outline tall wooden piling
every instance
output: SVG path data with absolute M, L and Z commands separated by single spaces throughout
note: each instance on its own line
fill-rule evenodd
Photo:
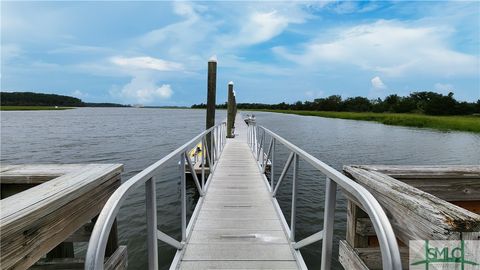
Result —
M 208 63 L 208 68 L 207 91 L 207 101 L 206 124 L 206 129 L 208 129 L 215 125 L 215 117 L 216 95 L 216 82 L 217 64 L 217 60 L 215 56 L 212 56 Z M 208 134 L 206 139 L 208 151 L 209 153 L 213 153 L 213 149 L 211 143 L 211 138 Z
M 227 115 L 227 138 L 232 138 L 234 137 L 233 130 L 235 118 L 235 103 L 234 96 L 233 83 L 231 80 L 228 85 L 228 94 Z

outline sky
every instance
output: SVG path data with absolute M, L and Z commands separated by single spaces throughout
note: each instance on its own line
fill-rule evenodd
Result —
M 433 91 L 445 94 L 452 91 L 458 100 L 475 101 L 480 98 L 480 1 L 412 1 L 394 1 L 346 2 L 338 1 L 294 2 L 210 1 L 206 2 L 168 1 L 157 2 L 109 1 L 71 2 L 17 2 L 1 1 L 1 47 L 0 90 L 5 91 L 24 91 L 50 93 L 74 96 L 88 102 L 113 102 L 127 104 L 182 106 L 206 102 L 207 64 L 213 55 L 217 60 L 217 103 L 226 102 L 228 81 L 233 81 L 238 102 L 273 103 L 303 101 L 337 94 L 343 97 L 362 96 L 370 98 L 384 97 L 390 94 L 406 95 L 415 91 Z

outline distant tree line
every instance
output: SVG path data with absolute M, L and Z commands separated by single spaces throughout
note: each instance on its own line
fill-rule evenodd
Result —
M 130 105 L 125 105 L 113 103 L 86 103 L 79 99 L 74 97 L 54 94 L 50 94 L 27 92 L 0 92 L 0 100 L 2 106 L 50 106 L 73 107 L 130 107 Z
M 464 102 L 456 100 L 451 92 L 447 95 L 426 91 L 421 92 L 414 92 L 407 96 L 389 95 L 383 99 L 379 98 L 371 100 L 360 96 L 343 99 L 340 95 L 334 95 L 324 98 L 318 98 L 311 101 L 300 101 L 290 104 L 284 102 L 276 104 L 248 103 L 237 103 L 238 109 L 259 109 L 282 110 L 300 110 L 323 111 L 369 112 L 376 112 L 380 113 L 384 112 L 399 113 L 422 113 L 432 115 L 468 115 L 476 113 L 480 113 L 480 99 L 475 102 Z M 195 104 L 190 107 L 194 108 L 206 108 L 206 104 Z M 226 103 L 217 105 L 217 108 L 226 108 Z
M 79 99 L 74 97 L 52 94 L 44 94 L 28 92 L 0 92 L 1 104 L 3 106 L 53 106 L 76 107 L 82 107 L 86 105 Z
M 114 103 L 94 103 L 88 102 L 90 103 L 84 103 L 85 105 L 85 107 L 131 107 L 131 105 L 125 105 Z

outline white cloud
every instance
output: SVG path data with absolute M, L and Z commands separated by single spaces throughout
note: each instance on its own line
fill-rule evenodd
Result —
M 332 2 L 328 3 L 328 7 L 327 8 L 332 10 L 334 12 L 339 14 L 360 13 L 369 12 L 374 10 L 378 8 L 378 5 L 375 3 L 366 3 L 358 1 L 334 1 L 336 2 Z
M 228 34 L 224 35 L 219 38 L 219 42 L 223 48 L 232 48 L 253 45 L 268 41 L 286 31 L 290 24 L 299 24 L 303 23 L 308 19 L 313 17 L 308 11 L 310 7 L 307 3 L 301 2 L 266 2 L 261 5 L 255 4 L 247 5 L 240 10 L 235 11 L 234 21 L 231 23 L 233 27 Z
M 2 44 L 1 49 L 2 62 L 6 62 L 11 59 L 19 57 L 23 54 L 23 50 L 18 45 L 14 44 Z
M 76 89 L 73 93 L 72 91 L 72 96 L 82 99 L 83 99 L 89 96 L 88 93 L 85 93 L 77 89 L 77 91 Z
M 344 1 L 340 2 L 336 2 L 331 4 L 332 7 L 331 7 L 333 11 L 339 14 L 345 14 L 352 13 L 358 10 L 357 3 L 353 1 Z
M 49 54 L 95 54 L 110 53 L 114 52 L 114 50 L 110 48 L 98 46 L 81 45 L 71 44 L 65 44 L 61 46 L 48 51 Z
M 168 84 L 157 85 L 157 84 L 154 80 L 147 76 L 134 76 L 132 80 L 121 89 L 112 89 L 109 93 L 113 96 L 118 97 L 127 102 L 137 103 L 144 104 L 148 104 L 158 100 L 164 100 L 169 98 L 173 95 L 173 91 L 170 85 Z
M 454 91 L 454 86 L 451 84 L 436 83 L 434 86 L 435 90 L 441 93 L 446 94 Z
M 269 40 L 283 32 L 287 28 L 290 23 L 300 23 L 305 20 L 302 18 L 292 17 L 282 14 L 276 10 L 271 10 L 273 11 L 263 12 L 255 11 L 250 14 L 246 20 L 242 22 L 242 26 L 239 32 L 232 36 L 230 35 L 224 39 L 224 44 L 231 46 L 242 46 L 255 44 L 264 42 Z
M 269 75 L 282 76 L 286 76 L 291 74 L 291 70 L 282 66 L 266 64 L 261 62 L 255 61 L 249 61 L 242 57 L 236 55 L 228 54 L 223 56 L 220 60 L 221 66 L 227 68 L 232 68 L 242 76 L 256 74 L 260 74 L 258 73 Z
M 147 57 L 134 57 L 128 58 L 119 56 L 111 58 L 111 62 L 119 66 L 134 69 L 148 69 L 162 71 L 173 71 L 182 69 L 182 64 L 174 62 L 170 62 L 165 60 L 160 59 L 146 56 Z
M 180 1 L 176 1 L 172 3 L 174 13 L 183 17 L 182 21 L 170 24 L 160 28 L 151 31 L 138 38 L 138 42 L 143 46 L 148 47 L 152 47 L 161 44 L 160 50 L 163 50 L 170 55 L 174 55 L 181 54 L 186 51 L 187 53 L 199 50 L 199 44 L 203 44 L 203 43 L 207 37 L 211 37 L 211 33 L 215 30 L 218 23 L 210 20 L 201 16 L 203 12 L 207 9 L 206 7 L 195 3 Z
M 386 86 L 380 78 L 381 77 L 375 76 L 375 77 L 371 79 L 371 83 L 373 88 L 375 89 L 379 89 L 380 90 L 388 88 Z
M 165 100 L 170 98 L 173 94 L 173 90 L 169 84 L 158 84 L 158 78 L 162 77 L 163 72 L 182 70 L 184 65 L 177 63 L 147 56 L 137 57 L 125 57 L 117 56 L 109 59 L 112 64 L 117 67 L 122 69 L 123 73 L 132 77 L 131 81 L 120 89 L 115 88 L 110 91 L 110 94 L 115 97 L 121 98 L 123 102 L 137 103 L 144 104 L 149 104 L 159 100 Z
M 305 92 L 305 96 L 309 98 L 318 98 L 324 96 L 324 91 L 316 91 L 310 90 Z
M 361 69 L 378 72 L 386 76 L 402 76 L 410 74 L 431 74 L 444 76 L 465 75 L 474 75 L 478 70 L 479 57 L 459 52 L 449 48 L 447 38 L 454 31 L 449 28 L 437 26 L 412 26 L 404 22 L 380 20 L 371 24 L 365 24 L 337 30 L 330 41 L 317 39 L 305 44 L 301 47 L 303 51 L 299 53 L 293 53 L 285 47 L 277 47 L 272 50 L 279 55 L 302 65 L 311 66 L 327 63 L 337 65 L 341 64 L 354 65 Z
M 180 2 L 174 2 L 173 5 L 173 11 L 177 14 L 183 16 L 195 16 L 196 14 L 193 4 L 193 3 L 182 2 L 178 1 Z

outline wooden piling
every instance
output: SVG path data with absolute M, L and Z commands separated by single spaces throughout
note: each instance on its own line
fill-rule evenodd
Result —
M 228 85 L 228 95 L 227 114 L 227 138 L 232 138 L 234 137 L 233 130 L 235 118 L 235 105 L 233 89 L 233 83 L 231 80 Z
M 208 129 L 215 125 L 215 117 L 216 95 L 216 79 L 217 65 L 217 61 L 215 55 L 208 61 L 208 67 L 207 90 L 207 100 L 206 123 L 206 129 Z M 207 140 L 207 146 L 209 153 L 214 153 L 212 148 L 210 135 L 207 135 L 206 142 Z

